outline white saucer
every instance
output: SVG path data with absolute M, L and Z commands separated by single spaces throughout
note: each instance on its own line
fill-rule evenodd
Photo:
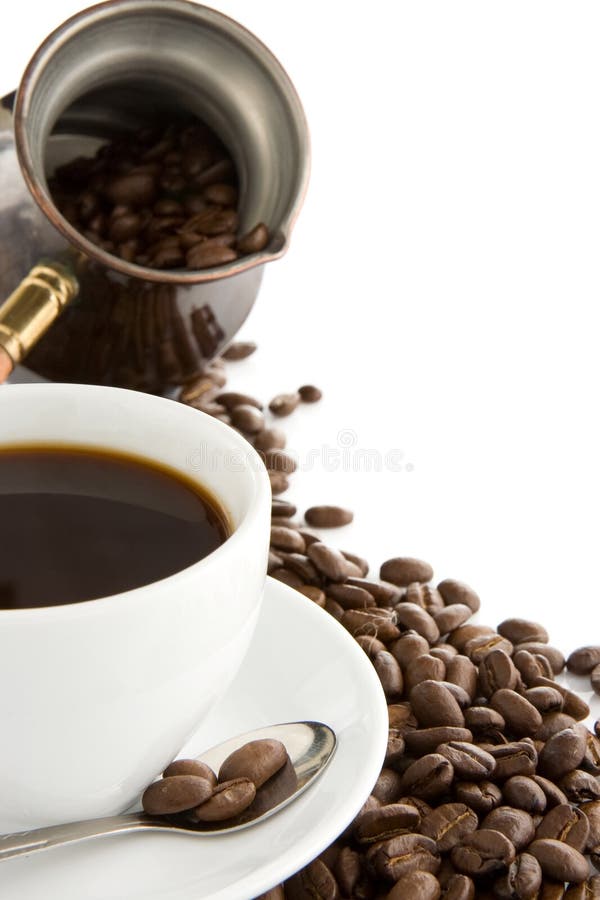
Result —
M 162 834 L 137 834 L 116 836 L 0 862 L 0 898 L 28 900 L 250 900 L 297 871 L 330 844 L 357 813 L 374 784 L 383 761 L 387 739 L 388 721 L 385 699 L 371 662 L 346 631 L 330 616 L 301 595 L 275 580 L 268 579 L 263 608 L 253 644 L 237 677 L 223 701 L 180 755 L 195 755 L 232 735 L 272 723 L 313 719 L 328 723 L 336 732 L 339 743 L 331 763 L 317 783 L 289 807 L 251 829 L 226 836 L 198 837 Z

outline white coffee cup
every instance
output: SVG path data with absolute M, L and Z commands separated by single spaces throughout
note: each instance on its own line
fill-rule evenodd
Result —
M 0 611 L 0 831 L 10 831 L 121 812 L 135 801 L 141 791 L 172 759 L 231 682 L 250 643 L 260 609 L 267 565 L 271 491 L 265 468 L 253 448 L 232 429 L 217 420 L 176 402 L 132 391 L 84 385 L 36 384 L 10 386 L 0 389 L 0 446 L 23 444 L 83 446 L 117 450 L 156 461 L 198 481 L 215 495 L 231 519 L 232 535 L 210 555 L 164 580 L 110 597 L 68 605 Z

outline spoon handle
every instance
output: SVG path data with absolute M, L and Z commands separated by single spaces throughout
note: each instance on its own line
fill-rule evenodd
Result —
M 148 829 L 154 827 L 160 829 L 164 824 L 141 813 L 133 813 L 64 824 L 4 835 L 0 835 L 0 861 L 18 856 L 52 848 L 61 845 L 78 842 L 105 835 Z

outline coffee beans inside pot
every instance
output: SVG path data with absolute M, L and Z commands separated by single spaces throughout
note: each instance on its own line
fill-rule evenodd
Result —
M 232 262 L 242 256 L 259 252 L 268 245 L 270 238 L 268 227 L 260 221 L 244 232 L 240 226 L 238 210 L 238 179 L 234 162 L 226 148 L 214 132 L 199 120 L 158 128 L 148 128 L 102 145 L 93 158 L 79 157 L 57 168 L 49 180 L 49 187 L 59 211 L 84 236 L 103 250 L 131 263 L 150 268 L 199 270 Z

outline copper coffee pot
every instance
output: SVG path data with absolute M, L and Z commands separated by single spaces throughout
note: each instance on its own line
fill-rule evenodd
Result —
M 54 31 L 36 51 L 15 94 L 3 98 L 0 107 L 0 299 L 10 297 L 0 309 L 0 382 L 27 353 L 27 367 L 52 380 L 117 385 L 161 394 L 193 377 L 231 341 L 251 310 L 260 286 L 264 264 L 283 255 L 306 190 L 309 168 L 309 140 L 303 109 L 290 79 L 269 50 L 240 24 L 214 10 L 185 0 L 109 0 L 75 15 Z M 236 164 L 240 191 L 240 229 L 242 233 L 262 221 L 269 226 L 270 242 L 264 250 L 220 266 L 199 271 L 150 269 L 115 257 L 88 240 L 61 215 L 49 193 L 47 179 L 56 167 L 80 155 L 92 156 L 103 143 L 173 117 L 186 115 L 202 118 L 222 140 Z

